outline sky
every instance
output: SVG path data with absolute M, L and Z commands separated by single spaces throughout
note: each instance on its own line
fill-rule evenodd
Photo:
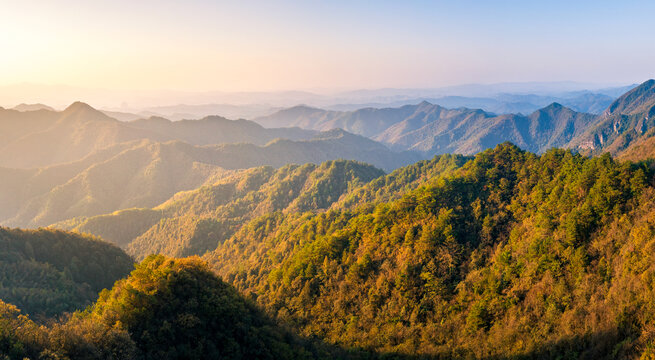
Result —
M 110 89 L 141 90 L 163 89 L 189 91 L 250 91 L 382 88 L 432 88 L 459 84 L 536 81 L 571 81 L 616 84 L 638 83 L 655 76 L 655 28 L 651 19 L 655 9 L 654 1 L 559 1 L 477 1 L 463 0 L 441 1 L 354 1 L 304 1 L 112 0 L 29 0 L 0 0 L 0 85 L 30 83 Z

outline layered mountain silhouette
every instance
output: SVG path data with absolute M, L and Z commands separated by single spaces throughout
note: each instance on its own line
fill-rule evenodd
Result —
M 164 201 L 177 192 L 192 189 L 219 178 L 232 170 L 249 168 L 266 165 L 280 167 L 290 163 L 320 163 L 328 160 L 342 158 L 363 161 L 390 171 L 421 159 L 416 153 L 397 153 L 374 141 L 338 130 L 320 133 L 310 140 L 297 141 L 287 140 L 276 140 L 264 146 L 249 144 L 226 144 L 201 147 L 178 141 L 164 143 L 142 140 L 116 145 L 96 152 L 79 161 L 37 169 L 22 169 L 0 168 L 0 199 L 4 200 L 0 221 L 4 225 L 30 227 L 42 226 L 78 216 L 91 216 L 133 207 L 152 207 Z
M 527 116 L 512 114 L 493 116 L 480 111 L 464 110 L 453 116 L 439 116 L 424 124 L 413 122 L 409 119 L 395 125 L 376 138 L 396 148 L 418 150 L 433 154 L 450 153 L 473 154 L 506 141 L 512 142 L 525 149 L 535 152 L 542 152 L 552 147 L 564 147 L 575 137 L 583 133 L 595 119 L 594 115 L 578 113 L 559 104 L 554 103 Z
M 292 125 L 310 129 L 324 130 L 335 127 L 343 128 L 349 131 L 371 137 L 397 150 L 413 150 L 431 155 L 445 153 L 473 154 L 506 141 L 510 141 L 530 151 L 542 152 L 551 147 L 565 146 L 575 137 L 583 133 L 596 119 L 595 115 L 576 112 L 557 103 L 552 104 L 527 116 L 516 114 L 495 115 L 478 109 L 448 109 L 425 101 L 415 105 L 410 105 L 392 109 L 364 109 L 351 112 L 337 112 L 310 108 L 302 106 L 284 110 L 265 118 L 255 120 L 266 126 Z
M 194 145 L 247 142 L 262 145 L 276 138 L 283 138 L 295 140 L 312 138 L 315 132 L 297 129 L 265 129 L 255 123 L 245 120 L 233 121 L 218 117 L 209 117 L 196 121 L 172 122 L 162 118 L 153 118 L 127 122 L 118 121 L 84 103 L 76 102 L 61 112 L 43 110 L 24 112 L 13 110 L 0 110 L 0 166 L 20 168 L 29 168 L 40 167 L 79 160 L 95 151 L 125 142 L 145 139 L 153 141 L 181 140 Z
M 130 254 L 140 259 L 152 253 L 160 253 L 172 256 L 186 256 L 203 253 L 214 249 L 218 243 L 229 238 L 249 220 L 273 212 L 301 212 L 325 210 L 338 201 L 342 195 L 376 178 L 383 176 L 384 172 L 370 165 L 354 161 L 336 160 L 320 164 L 288 165 L 277 170 L 269 166 L 240 171 L 192 191 L 180 192 L 162 204 L 152 209 L 130 209 L 93 217 L 83 217 L 56 224 L 57 227 L 96 235 L 127 249 Z
M 28 127 L 32 131 L 20 137 L 12 138 L 0 145 L 0 166 L 24 168 L 39 167 L 78 160 L 94 151 L 124 142 L 147 138 L 156 141 L 166 140 L 165 136 L 145 130 L 131 128 L 82 102 L 76 102 L 57 115 L 53 120 L 41 127 Z
M 265 126 L 296 126 L 308 129 L 325 130 L 332 128 L 342 128 L 348 131 L 370 137 L 397 150 L 412 150 L 431 155 L 445 153 L 473 154 L 506 141 L 510 141 L 527 150 L 539 153 L 553 147 L 565 147 L 588 153 L 607 151 L 617 154 L 627 149 L 630 143 L 644 136 L 649 137 L 648 131 L 653 127 L 653 108 L 655 104 L 655 81 L 649 80 L 631 90 L 611 103 L 601 115 L 579 112 L 555 102 L 528 115 L 516 114 L 505 114 L 497 115 L 480 110 L 463 108 L 449 109 L 424 101 L 416 105 L 408 105 L 398 108 L 367 108 L 351 111 L 333 111 L 301 106 L 281 110 L 271 115 L 254 120 Z M 589 101 L 599 100 L 597 106 L 607 105 L 606 97 L 601 101 L 592 96 Z
M 31 104 L 22 103 L 18 105 L 12 108 L 12 109 L 23 112 L 34 111 L 42 110 L 55 111 L 53 108 L 44 104 L 39 103 Z
M 1 126 L 13 135 L 3 137 L 4 161 L 51 165 L 0 168 L 0 222 L 33 227 L 45 225 L 97 235 L 122 247 L 124 251 L 89 236 L 47 229 L 25 231 L 0 228 L 0 334 L 0 353 L 12 351 L 10 358 L 65 357 L 113 358 L 128 351 L 148 357 L 213 357 L 258 358 L 347 358 L 295 342 L 293 333 L 340 347 L 361 358 L 626 358 L 653 358 L 655 210 L 655 172 L 646 157 L 654 155 L 655 81 L 649 80 L 618 98 L 600 115 L 578 112 L 557 102 L 529 114 L 495 114 L 473 109 L 449 109 L 426 102 L 395 109 L 366 109 L 361 117 L 323 112 L 319 109 L 298 108 L 305 128 L 267 129 L 252 122 L 210 117 L 196 121 L 173 122 L 158 117 L 123 123 L 78 102 L 63 112 L 0 110 Z M 17 303 L 29 313 L 53 316 L 88 305 L 97 292 L 132 268 L 130 255 L 143 261 L 85 311 L 36 325 L 3 300 Z M 43 131 L 27 132 L 20 123 L 43 125 Z M 204 258 L 172 259 L 150 253 Z M 639 162 L 617 161 L 603 152 Z M 35 145 L 35 155 L 19 153 Z
M 60 113 L 46 109 L 24 111 L 0 109 L 0 200 L 0 224 L 32 227 L 48 225 L 74 218 L 94 216 L 132 208 L 153 208 L 177 193 L 211 184 L 238 170 L 261 166 L 279 168 L 288 164 L 318 163 L 336 159 L 358 160 L 388 171 L 443 153 L 473 154 L 507 141 L 538 154 L 552 147 L 570 148 L 585 154 L 608 152 L 636 161 L 655 152 L 653 114 L 655 103 L 655 81 L 649 80 L 620 97 L 601 115 L 581 113 L 556 103 L 527 115 L 513 114 L 497 115 L 474 109 L 449 109 L 426 102 L 395 108 L 378 109 L 370 108 L 349 112 L 326 111 L 302 106 L 284 110 L 259 121 L 273 126 L 292 125 L 296 128 L 266 128 L 256 122 L 211 116 L 198 120 L 172 121 L 158 117 L 121 122 L 83 103 L 75 103 Z
M 408 105 L 397 108 L 385 108 L 381 109 L 371 108 L 366 108 L 354 111 L 345 112 L 337 111 L 330 111 L 302 105 L 281 110 L 271 115 L 265 117 L 261 117 L 253 120 L 267 127 L 298 127 L 322 131 L 336 128 L 340 128 L 353 133 L 369 137 L 373 137 L 381 133 L 392 125 L 410 116 L 416 112 L 417 105 Z

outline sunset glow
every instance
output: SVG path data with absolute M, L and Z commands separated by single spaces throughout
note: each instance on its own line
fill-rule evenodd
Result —
M 619 10 L 611 1 L 545 2 L 538 5 L 522 1 L 452 1 L 373 2 L 363 1 L 306 2 L 168 1 L 37 1 L 3 1 L 0 17 L 0 85 L 23 83 L 55 84 L 95 88 L 253 91 L 291 89 L 345 89 L 391 87 L 433 87 L 474 82 L 568 80 L 594 82 L 633 83 L 651 75 L 655 52 L 650 44 L 653 32 L 650 17 L 655 10 L 653 2 L 623 1 Z M 628 58 L 624 54 L 640 54 Z

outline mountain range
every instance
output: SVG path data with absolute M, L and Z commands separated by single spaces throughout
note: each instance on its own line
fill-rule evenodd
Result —
M 233 235 L 242 225 L 255 218 L 271 212 L 301 212 L 326 210 L 344 194 L 359 186 L 383 175 L 383 171 L 369 165 L 351 161 L 340 160 L 325 162 L 321 164 L 288 165 L 276 170 L 271 167 L 261 167 L 240 171 L 215 182 L 191 191 L 181 192 L 153 209 L 130 209 L 104 215 L 76 218 L 53 226 L 97 235 L 127 249 L 132 256 L 139 260 L 152 253 L 159 253 L 178 257 L 204 253 L 215 248 L 217 244 Z
M 6 225 L 31 227 L 42 226 L 78 216 L 92 216 L 127 208 L 156 206 L 178 192 L 193 189 L 216 180 L 234 170 L 267 165 L 278 167 L 291 163 L 319 163 L 330 159 L 347 158 L 366 162 L 388 170 L 420 160 L 418 154 L 393 152 L 380 144 L 368 139 L 338 130 L 319 133 L 311 139 L 302 141 L 282 140 L 273 141 L 264 146 L 244 143 L 198 146 L 179 141 L 159 142 L 140 140 L 118 144 L 94 152 L 82 159 L 69 163 L 31 169 L 0 168 L 0 199 L 4 200 L 0 214 L 0 222 Z
M 337 127 L 375 139 L 397 150 L 413 150 L 431 155 L 445 153 L 473 154 L 496 145 L 504 141 L 510 141 L 530 151 L 542 152 L 552 147 L 566 147 L 573 138 L 580 135 L 599 119 L 597 115 L 576 112 L 556 102 L 527 116 L 516 114 L 496 115 L 482 111 L 464 108 L 449 109 L 423 101 L 416 105 L 407 105 L 400 108 L 378 109 L 363 109 L 351 112 L 339 112 L 310 108 L 301 106 L 283 110 L 267 117 L 255 120 L 266 126 L 297 126 L 308 129 L 323 130 Z
M 602 149 L 617 154 L 627 148 L 628 143 L 641 136 L 653 126 L 648 121 L 650 108 L 655 105 L 653 81 L 649 80 L 633 88 L 613 102 L 608 102 L 605 110 L 599 114 L 579 112 L 555 102 L 528 115 L 516 114 L 504 114 L 498 115 L 480 110 L 464 108 L 450 109 L 424 101 L 416 105 L 408 105 L 397 108 L 367 108 L 351 111 L 336 111 L 300 106 L 281 110 L 271 115 L 254 119 L 266 127 L 296 126 L 307 129 L 324 130 L 336 127 L 377 140 L 396 150 L 411 150 L 421 152 L 428 156 L 444 153 L 474 154 L 505 141 L 510 141 L 527 150 L 539 153 L 553 147 L 565 147 L 587 152 Z
M 116 120 L 84 103 L 74 103 L 61 113 L 36 105 L 23 111 L 0 109 L 0 175 L 1 225 L 37 227 L 134 208 L 155 208 L 180 192 L 211 185 L 244 169 L 261 166 L 283 167 L 288 164 L 318 163 L 339 158 L 366 162 L 387 172 L 440 153 L 474 154 L 508 140 L 531 152 L 540 153 L 552 147 L 567 147 L 586 154 L 596 154 L 606 150 L 624 158 L 639 160 L 653 148 L 653 108 L 655 104 L 654 82 L 650 79 L 618 98 L 600 115 L 580 113 L 555 102 L 528 115 L 512 114 L 497 115 L 480 110 L 462 108 L 449 109 L 426 102 L 395 108 L 370 108 L 347 112 L 331 111 L 299 106 L 257 120 L 271 129 L 247 120 L 230 120 L 214 115 L 198 120 L 172 121 L 157 116 L 125 122 Z
M 173 122 L 160 118 L 143 119 L 130 122 L 122 122 L 112 118 L 86 104 L 77 102 L 60 112 L 42 110 L 22 112 L 13 110 L 0 110 L 0 166 L 23 168 L 39 167 L 79 160 L 94 151 L 129 141 L 147 139 L 153 141 L 181 140 L 194 145 L 247 142 L 259 145 L 263 145 L 276 138 L 284 138 L 294 140 L 313 138 L 314 132 L 297 129 L 265 129 L 254 123 L 243 120 L 233 121 L 218 117 L 209 117 L 196 121 Z
M 360 113 L 298 112 L 305 128 L 268 129 L 252 122 L 211 117 L 195 121 L 172 122 L 158 117 L 121 122 L 80 102 L 60 113 L 45 109 L 0 111 L 1 125 L 17 137 L 7 137 L 5 160 L 47 165 L 0 168 L 0 215 L 5 223 L 33 227 L 50 224 L 63 230 L 0 229 L 0 358 L 220 358 L 313 359 L 483 359 L 530 358 L 601 359 L 654 357 L 655 283 L 655 171 L 652 166 L 655 105 L 655 81 L 649 80 L 615 99 L 602 114 L 581 113 L 555 102 L 529 114 L 496 114 L 474 109 L 449 109 L 426 102 L 394 109 L 367 109 Z M 40 156 L 22 154 L 17 150 L 54 143 L 48 158 L 45 148 L 34 149 Z M 23 126 L 44 125 L 44 131 L 30 132 Z M 368 131 L 364 137 L 336 127 L 343 125 L 353 131 Z

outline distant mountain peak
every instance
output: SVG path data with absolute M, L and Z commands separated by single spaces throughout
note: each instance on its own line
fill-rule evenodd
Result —
M 118 121 L 113 118 L 83 102 L 78 101 L 73 103 L 60 113 L 60 116 L 58 122 L 63 122 L 67 123 L 76 122 L 83 122 L 110 121 Z
M 318 110 L 322 110 L 322 109 L 304 104 L 300 104 L 286 109 L 280 110 L 283 111 L 292 111 L 307 110 L 314 111 Z
M 557 102 L 554 102 L 552 103 L 545 108 L 555 109 L 559 109 L 564 108 L 564 106 Z
M 76 101 L 67 107 L 63 112 L 65 113 L 69 113 L 81 111 L 99 111 L 85 103 L 80 101 Z
M 549 114 L 559 113 L 563 111 L 574 112 L 576 112 L 575 111 L 557 102 L 554 102 L 549 105 L 534 112 L 537 113 L 551 113 Z

